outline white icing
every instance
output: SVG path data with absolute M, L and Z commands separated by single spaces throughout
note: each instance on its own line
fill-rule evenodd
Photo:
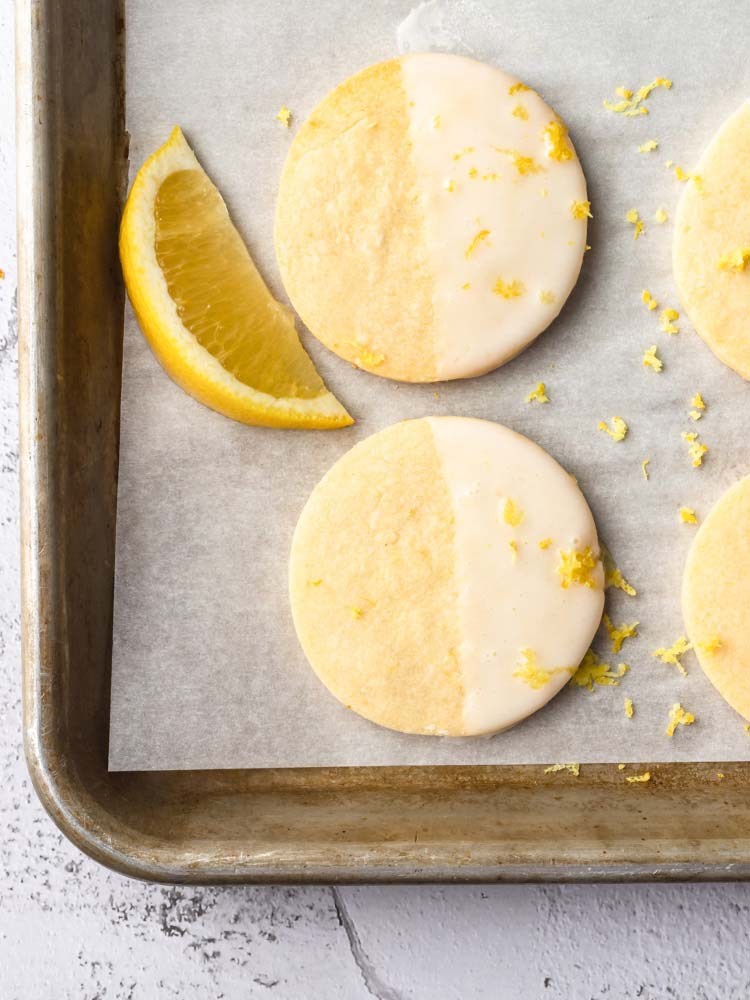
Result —
M 439 379 L 483 374 L 510 359 L 535 338 L 557 315 L 578 278 L 586 240 L 587 222 L 571 217 L 571 203 L 586 200 L 586 182 L 577 157 L 560 163 L 547 157 L 542 131 L 557 116 L 534 91 L 508 92 L 516 80 L 496 68 L 464 57 L 432 53 L 402 57 L 403 77 L 409 112 L 410 141 L 425 218 L 425 237 L 435 279 L 436 356 Z M 518 298 L 506 299 L 492 292 L 497 279 L 522 281 L 526 291 Z M 510 157 L 497 149 L 515 150 L 545 169 L 522 177 Z M 479 231 L 487 229 L 490 234 L 467 259 L 466 251 Z M 552 305 L 539 300 L 541 291 L 553 293 Z M 517 105 L 525 110 L 528 120 L 512 116 Z M 468 175 L 471 167 L 478 169 L 475 180 Z M 494 172 L 499 180 L 481 179 Z M 456 159 L 455 153 L 474 147 Z
M 570 679 L 570 672 L 558 672 L 539 690 L 513 675 L 522 665 L 522 649 L 532 649 L 540 669 L 575 668 L 586 652 L 600 622 L 604 601 L 601 565 L 594 574 L 595 588 L 574 584 L 564 589 L 557 571 L 560 549 L 598 549 L 596 527 L 585 499 L 569 474 L 546 452 L 531 441 L 496 423 L 464 418 L 428 418 L 454 509 L 460 646 L 459 653 L 465 693 L 463 715 L 467 734 L 489 733 L 509 727 L 541 708 Z M 511 499 L 524 516 L 517 528 L 506 523 L 503 516 L 506 499 Z M 538 541 L 552 537 L 551 547 L 541 551 Z M 509 543 L 513 539 L 519 544 L 516 561 Z

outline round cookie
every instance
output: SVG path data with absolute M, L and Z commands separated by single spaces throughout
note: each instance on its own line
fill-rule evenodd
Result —
M 595 526 L 589 507 L 572 477 L 542 448 L 500 424 L 468 418 L 438 417 L 403 421 L 365 439 L 343 456 L 315 487 L 299 519 L 293 538 L 290 565 L 290 597 L 295 626 L 302 646 L 317 676 L 343 704 L 375 723 L 408 733 L 460 736 L 487 734 L 506 729 L 539 709 L 563 687 L 584 656 L 600 622 L 603 606 L 603 575 Z
M 679 295 L 685 310 L 700 336 L 719 359 L 746 379 L 750 379 L 750 189 L 750 101 L 746 103 L 722 125 L 696 166 L 696 173 L 686 185 L 677 209 L 673 250 L 673 268 Z
M 746 477 L 729 489 L 713 507 L 696 534 L 687 558 L 682 585 L 682 607 L 686 628 L 701 666 L 711 682 L 730 705 L 746 719 L 750 721 L 750 477 Z
M 281 177 L 274 238 L 283 282 L 294 307 L 313 334 L 338 355 L 377 375 L 410 382 L 427 382 L 480 375 L 513 358 L 553 321 L 576 283 L 586 245 L 588 207 L 585 178 L 564 126 L 538 94 L 494 67 L 455 55 L 422 52 L 371 66 L 334 88 L 301 126 L 293 142 Z

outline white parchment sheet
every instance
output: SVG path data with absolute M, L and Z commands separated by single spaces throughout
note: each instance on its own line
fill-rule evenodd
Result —
M 243 427 L 197 404 L 172 383 L 153 358 L 128 308 L 126 319 L 117 544 L 110 763 L 117 770 L 339 765 L 578 762 L 746 759 L 750 746 L 742 721 L 715 692 L 690 654 L 687 678 L 649 655 L 684 633 L 678 596 L 683 563 L 695 529 L 680 523 L 676 511 L 684 503 L 703 516 L 729 485 L 750 470 L 750 394 L 742 380 L 717 361 L 681 316 L 679 336 L 667 336 L 639 299 L 644 286 L 665 306 L 678 306 L 671 274 L 672 214 L 682 187 L 663 163 L 669 158 L 689 170 L 719 125 L 750 93 L 747 4 L 551 2 L 547 0 L 470 0 L 414 6 L 407 0 L 357 4 L 339 0 L 281 3 L 276 0 L 132 0 L 127 7 L 127 113 L 134 170 L 178 122 L 230 207 L 234 219 L 274 292 L 283 298 L 271 240 L 274 204 L 281 166 L 293 135 L 274 119 L 282 103 L 301 121 L 332 86 L 364 65 L 413 48 L 459 51 L 497 65 L 537 89 L 567 123 L 586 172 L 594 215 L 582 277 L 558 321 L 515 361 L 481 379 L 435 386 L 402 386 L 354 370 L 303 332 L 303 339 L 328 384 L 358 420 L 352 429 L 316 433 Z M 640 635 L 608 662 L 632 665 L 621 685 L 588 691 L 569 687 L 526 723 L 491 739 L 457 740 L 402 736 L 374 726 L 341 707 L 313 675 L 295 639 L 287 596 L 287 558 L 295 521 L 312 487 L 335 460 L 361 438 L 399 419 L 430 414 L 457 414 L 495 419 L 536 440 L 577 477 L 593 509 L 601 535 L 639 596 L 608 591 L 608 608 L 614 622 L 640 620 Z M 656 76 L 672 77 L 675 87 L 652 94 L 648 116 L 626 120 L 602 108 L 618 84 L 636 89 Z M 692 469 L 680 432 L 696 428 L 711 449 L 701 470 Z M 679 700 L 699 721 L 670 740 L 664 734 L 669 707 Z M 596 425 L 616 413 L 631 425 L 627 440 L 615 445 Z M 641 366 L 642 351 L 656 343 L 666 366 L 660 376 Z M 546 381 L 551 404 L 531 407 L 523 399 L 538 381 Z M 688 420 L 689 400 L 700 390 L 709 407 L 698 426 Z M 624 215 L 635 206 L 646 220 L 647 232 L 636 242 Z M 659 151 L 640 155 L 637 146 L 654 137 Z M 652 222 L 662 204 L 671 214 L 666 226 Z M 630 722 L 622 709 L 626 694 L 636 705 Z M 608 655 L 610 642 L 600 634 L 596 649 Z M 640 475 L 644 458 L 651 458 L 649 482 Z

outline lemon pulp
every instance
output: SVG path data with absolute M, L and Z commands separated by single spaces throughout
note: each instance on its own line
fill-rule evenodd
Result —
M 229 216 L 219 192 L 202 171 L 179 170 L 167 176 L 159 188 L 154 205 L 156 257 L 183 325 L 238 381 L 261 391 L 288 398 L 314 398 L 326 392 L 325 385 L 299 342 L 291 313 L 273 298 L 255 266 Z

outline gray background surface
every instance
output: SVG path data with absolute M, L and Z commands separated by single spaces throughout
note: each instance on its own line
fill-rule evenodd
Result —
M 750 928 L 750 886 L 608 886 L 494 887 L 311 889 L 280 888 L 182 889 L 141 885 L 111 874 L 84 858 L 63 839 L 40 808 L 27 779 L 21 751 L 18 580 L 16 264 L 14 207 L 12 1 L 0 0 L 0 267 L 7 273 L 0 285 L 0 997 L 4 1000 L 305 1000 L 480 1000 L 744 1000 L 750 993 L 750 961 L 746 945 Z

